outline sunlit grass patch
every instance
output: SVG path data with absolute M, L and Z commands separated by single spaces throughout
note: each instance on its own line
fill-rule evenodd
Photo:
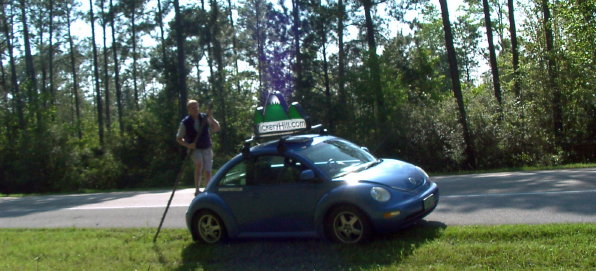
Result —
M 166 229 L 161 232 L 157 243 L 151 243 L 156 229 L 0 229 L 0 270 L 230 270 L 430 270 L 494 270 L 594 270 L 596 266 L 596 224 L 511 225 L 497 226 L 446 226 L 439 223 L 423 223 L 395 234 L 378 236 L 368 244 L 356 246 L 346 246 L 315 239 L 274 239 L 240 240 L 212 246 L 194 243 L 185 229 Z

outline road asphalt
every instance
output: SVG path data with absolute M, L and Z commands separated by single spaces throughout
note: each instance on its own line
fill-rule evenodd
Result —
M 427 221 L 451 225 L 531 224 L 564 223 L 596 223 L 596 168 L 476 174 L 430 177 L 438 184 L 440 191 L 440 200 L 437 209 L 424 219 Z M 59 227 L 100 228 L 157 227 L 172 191 L 160 191 L 98 193 L 90 194 L 31 196 L 16 198 L 0 197 L 0 228 L 55 228 Z M 185 228 L 185 212 L 193 197 L 194 189 L 183 189 L 176 192 L 164 223 L 163 228 Z

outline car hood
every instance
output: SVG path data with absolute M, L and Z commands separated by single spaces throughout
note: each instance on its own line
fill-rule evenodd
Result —
M 348 174 L 336 179 L 338 180 L 350 182 L 365 182 L 382 184 L 396 189 L 405 190 L 413 190 L 422 185 L 427 181 L 427 175 L 418 167 L 402 161 L 391 159 L 384 159 L 378 164 L 365 170 Z

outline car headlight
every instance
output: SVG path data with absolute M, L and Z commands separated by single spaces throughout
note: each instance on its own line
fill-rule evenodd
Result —
M 373 187 L 372 189 L 371 187 L 370 193 L 372 198 L 380 202 L 386 202 L 390 200 L 391 196 L 390 192 L 386 189 L 381 187 Z

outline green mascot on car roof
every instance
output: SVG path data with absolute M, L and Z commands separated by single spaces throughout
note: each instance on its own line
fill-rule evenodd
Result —
M 255 132 L 256 137 L 263 137 L 283 135 L 310 128 L 308 121 L 308 117 L 304 112 L 301 106 L 295 102 L 288 106 L 283 96 L 280 92 L 276 91 L 270 94 L 269 94 L 264 107 L 258 107 L 255 112 L 254 118 L 255 126 Z

